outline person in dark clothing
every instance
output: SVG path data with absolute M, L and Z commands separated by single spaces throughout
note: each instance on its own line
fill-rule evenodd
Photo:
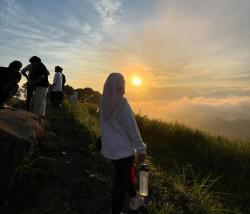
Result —
M 60 66 L 56 66 L 55 69 L 55 73 L 52 86 L 51 85 L 51 89 L 50 100 L 52 104 L 54 109 L 59 110 L 60 107 L 63 99 L 62 89 L 63 85 L 63 81 L 62 70 L 63 70 Z
M 62 72 L 61 70 L 62 78 L 62 90 L 63 88 L 64 87 L 66 82 L 66 78 L 64 74 Z
M 49 72 L 46 67 L 42 62 L 36 62 L 32 64 L 32 67 L 29 75 L 31 87 L 35 88 L 34 89 L 34 93 L 32 97 L 31 107 L 31 111 L 37 114 L 42 117 L 46 116 L 45 115 L 46 103 L 46 97 L 49 85 L 48 77 L 49 73 Z
M 32 78 L 35 78 L 33 74 L 33 77 L 31 73 L 32 67 L 33 65 L 34 67 L 37 63 L 41 63 L 41 59 L 39 57 L 35 56 L 34 56 L 29 59 L 30 64 L 29 64 L 21 70 L 22 75 L 26 77 L 27 81 L 26 86 L 27 95 L 26 96 L 25 109 L 28 111 L 32 110 L 31 109 L 31 100 L 34 93 L 35 87 L 31 85 Z
M 63 102 L 64 96 L 64 87 L 66 82 L 66 78 L 64 74 L 62 72 L 63 68 L 60 72 L 62 75 L 62 98 L 61 102 Z
M 1 107 L 5 107 L 5 104 L 8 103 L 11 98 L 15 95 L 19 88 L 18 83 L 21 79 L 21 75 L 20 72 L 19 72 L 22 66 L 22 63 L 19 61 L 14 61 L 10 63 L 8 67 L 0 67 L 0 105 Z

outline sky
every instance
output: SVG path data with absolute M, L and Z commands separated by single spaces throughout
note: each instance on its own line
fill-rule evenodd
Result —
M 67 83 L 75 88 L 89 87 L 101 91 L 107 75 L 112 72 L 121 72 L 126 78 L 126 95 L 136 113 L 146 114 L 150 117 L 172 122 L 178 121 L 199 129 L 233 138 L 250 138 L 250 39 L 250 0 L 115 0 L 0 0 L 0 66 L 6 66 L 14 59 L 20 60 L 24 65 L 28 64 L 28 59 L 34 55 L 39 56 L 52 74 L 56 65 L 63 67 L 67 79 Z M 135 76 L 139 76 L 143 83 L 139 86 L 131 85 L 131 79 Z M 50 75 L 51 81 L 54 75 Z

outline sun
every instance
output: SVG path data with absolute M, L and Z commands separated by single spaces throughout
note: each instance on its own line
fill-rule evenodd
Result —
M 133 77 L 132 80 L 132 84 L 136 86 L 140 86 L 142 83 L 142 81 L 140 77 Z

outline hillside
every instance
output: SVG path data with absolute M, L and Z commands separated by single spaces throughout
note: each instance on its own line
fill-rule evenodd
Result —
M 250 213 L 248 202 L 250 198 L 250 194 L 248 182 L 250 178 L 250 146 L 249 142 L 233 142 L 220 137 L 213 137 L 199 131 L 192 130 L 179 124 L 169 124 L 138 115 L 137 120 L 144 140 L 147 144 L 149 156 L 147 161 L 151 171 L 149 196 L 147 200 L 147 209 L 140 213 L 171 214 L 192 213 Z M 49 111 L 47 121 L 45 125 L 46 133 L 42 142 L 34 147 L 15 175 L 15 190 L 6 207 L 1 213 L 32 214 L 54 214 L 79 213 L 90 214 L 94 213 L 103 214 L 109 213 L 112 184 L 112 165 L 100 155 L 95 146 L 96 139 L 99 134 L 97 107 L 92 104 L 66 104 L 61 112 L 55 112 Z
M 231 141 L 225 138 L 218 136 L 212 136 L 198 130 L 194 130 L 177 123 L 167 123 L 157 120 L 152 120 L 144 116 L 137 115 L 137 121 L 143 138 L 149 147 L 149 152 L 153 159 L 153 163 L 161 167 L 162 170 L 174 177 L 175 182 L 181 180 L 181 186 L 185 188 L 187 192 L 191 193 L 190 197 L 199 200 L 202 206 L 207 206 L 208 210 L 199 212 L 198 210 L 192 211 L 192 213 L 220 213 L 250 213 L 250 206 L 247 204 L 250 199 L 250 187 L 249 183 L 250 175 L 250 142 L 246 141 Z M 208 205 L 211 201 L 213 205 Z
M 92 140 L 90 132 L 74 123 L 64 112 L 57 113 L 49 112 L 48 119 L 45 125 L 46 133 L 42 143 L 31 148 L 32 154 L 21 164 L 24 166 L 16 176 L 15 192 L 12 197 L 7 207 L 0 213 L 31 214 L 51 213 L 55 214 L 78 213 L 108 213 L 110 202 L 110 165 L 98 154 L 92 153 L 88 147 Z

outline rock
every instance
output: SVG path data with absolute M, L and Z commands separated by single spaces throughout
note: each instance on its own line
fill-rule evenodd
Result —
M 0 109 L 0 176 L 0 192 L 4 192 L 4 188 L 6 188 L 8 180 L 12 174 L 13 175 L 18 163 L 20 163 L 29 150 L 31 146 L 35 144 L 41 140 L 43 136 L 44 132 L 43 127 L 39 118 L 36 114 L 28 112 L 23 110 L 17 109 Z M 1 200 L 1 193 L 0 198 Z
M 9 142 L 19 142 L 34 143 L 35 141 L 40 139 L 43 135 L 43 130 L 40 119 L 39 118 L 36 114 L 22 110 L 16 109 L 0 109 L 0 142 L 8 141 Z

